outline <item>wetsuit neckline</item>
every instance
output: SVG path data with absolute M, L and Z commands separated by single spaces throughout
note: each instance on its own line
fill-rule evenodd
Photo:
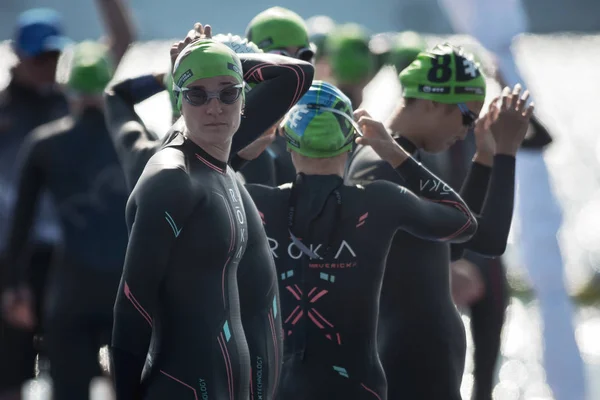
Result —
M 194 151 L 197 160 L 214 169 L 221 173 L 225 174 L 227 169 L 227 163 L 217 159 L 208 153 L 201 147 L 185 136 L 186 135 L 181 134 L 184 140 L 185 145 Z
M 418 149 L 416 145 L 406 137 L 400 135 L 396 138 L 395 139 L 398 144 L 404 148 L 404 150 L 411 154 L 415 153 Z

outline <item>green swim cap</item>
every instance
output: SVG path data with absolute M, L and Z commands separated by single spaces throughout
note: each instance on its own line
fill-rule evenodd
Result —
M 462 49 L 447 44 L 437 46 L 432 50 L 419 53 L 418 58 L 399 74 L 400 81 L 404 89 L 404 98 L 412 98 L 425 99 L 448 104 L 454 104 L 471 101 L 484 101 L 486 92 L 486 83 L 478 64 L 474 62 L 471 55 L 464 53 Z
M 329 34 L 325 43 L 325 51 L 328 57 L 332 70 L 332 74 L 338 84 L 354 84 L 359 83 L 370 77 L 374 71 L 375 65 L 375 59 L 369 49 L 369 37 L 362 27 L 356 24 L 347 24 L 338 27 Z
M 411 31 L 405 31 L 393 38 L 388 58 L 388 63 L 395 66 L 398 72 L 400 72 L 410 65 L 417 57 L 419 53 L 427 49 L 427 43 L 418 33 Z
M 230 76 L 235 78 L 239 83 L 243 83 L 243 72 L 241 62 L 236 53 L 227 46 L 221 43 L 207 39 L 194 42 L 189 45 L 180 53 L 175 62 L 173 69 L 173 88 L 177 103 L 177 109 L 181 111 L 182 103 L 182 97 L 179 91 L 189 83 L 204 78 L 210 78 L 218 76 Z
M 284 134 L 286 138 L 288 149 L 311 158 L 327 158 L 336 156 L 345 152 L 351 151 L 356 127 L 353 121 L 353 112 L 350 99 L 336 87 L 328 83 L 318 80 L 313 82 L 309 90 L 289 112 L 284 123 Z
M 108 49 L 108 47 L 97 42 L 89 41 L 85 41 L 75 46 L 67 84 L 70 89 L 80 94 L 94 95 L 102 93 L 112 78 L 113 74 L 113 68 Z
M 309 48 L 309 43 L 307 26 L 304 21 L 299 15 L 292 11 L 281 7 L 272 7 L 258 14 L 249 24 L 246 31 L 246 36 L 248 40 L 256 43 L 259 48 L 267 52 L 288 47 L 298 47 Z

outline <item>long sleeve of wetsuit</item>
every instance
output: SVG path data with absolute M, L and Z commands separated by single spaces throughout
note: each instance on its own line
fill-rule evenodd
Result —
M 473 162 L 464 181 L 459 194 L 469 207 L 473 213 L 480 214 L 484 203 L 489 186 L 492 168 L 477 162 Z
M 464 248 L 485 256 L 501 256 L 505 251 L 513 215 L 515 182 L 515 157 L 501 154 L 495 156 L 488 190 L 481 214 L 477 219 L 478 223 L 478 231 L 469 241 L 463 244 Z M 452 254 L 455 255 L 456 249 Z
M 239 54 L 243 69 L 245 82 L 252 84 L 256 84 L 246 96 L 246 102 L 241 124 L 233 139 L 231 151 L 232 156 L 254 141 L 263 133 L 283 117 L 299 100 L 309 89 L 313 79 L 314 69 L 311 64 L 300 60 L 273 54 L 257 53 L 259 54 Z
M 146 167 L 132 195 L 135 206 L 135 215 L 130 217 L 127 222 L 130 233 L 123 272 L 114 308 L 114 319 L 112 339 L 112 346 L 116 351 L 117 356 L 113 358 L 115 386 L 118 400 L 130 400 L 133 393 L 138 393 L 142 369 L 149 347 L 152 335 L 154 315 L 157 311 L 159 290 L 163 281 L 171 252 L 176 243 L 180 231 L 185 228 L 185 222 L 194 209 L 190 179 L 182 169 L 173 168 L 168 169 L 158 163 L 153 165 L 151 160 Z M 140 370 L 131 371 L 135 367 Z
M 446 184 L 411 157 L 395 169 L 402 176 L 408 176 L 419 180 L 425 199 L 420 198 L 406 188 L 384 181 L 379 181 L 379 184 L 387 188 L 387 193 L 381 193 L 378 198 L 386 200 L 382 207 L 389 206 L 388 214 L 397 218 L 397 222 L 400 228 L 418 237 L 428 240 L 446 241 L 458 243 L 468 240 L 475 232 L 477 228 L 477 222 L 462 199 Z
M 147 162 L 161 144 L 157 137 L 150 133 L 134 109 L 135 104 L 140 102 L 165 89 L 153 75 L 146 75 L 137 78 L 129 79 L 107 89 L 105 93 L 106 120 L 108 128 L 120 162 L 125 173 L 127 184 L 130 190 L 134 187 Z
M 488 190 L 492 168 L 474 161 L 471 165 L 466 177 L 461 188 L 460 195 L 474 214 L 481 214 L 486 195 Z M 464 251 L 464 247 L 461 243 L 456 245 L 451 245 L 451 260 L 454 261 L 460 259 L 463 255 Z
M 22 145 L 18 159 L 17 165 L 20 165 L 17 193 L 12 219 L 8 231 L 8 242 L 5 255 L 5 265 L 7 269 L 4 283 L 8 286 L 14 286 L 22 282 L 26 278 L 29 254 L 28 247 L 29 238 L 36 213 L 37 202 L 44 183 L 44 171 L 41 164 L 42 153 L 35 132 L 32 132 Z

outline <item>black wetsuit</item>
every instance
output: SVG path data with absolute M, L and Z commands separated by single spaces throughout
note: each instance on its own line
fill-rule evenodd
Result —
M 21 144 L 31 131 L 41 125 L 68 115 L 68 104 L 63 94 L 55 90 L 42 93 L 25 86 L 12 77 L 8 86 L 0 92 L 0 290 L 7 284 L 7 269 L 15 267 L 3 261 L 3 254 L 8 241 L 7 235 L 15 203 L 18 172 L 17 157 Z M 58 219 L 51 205 L 50 196 L 43 196 L 36 219 L 35 228 L 27 254 L 24 253 L 19 265 L 28 267 L 29 275 L 27 279 L 35 298 L 35 311 L 40 316 L 46 278 L 53 256 L 54 249 L 60 234 Z M 34 334 L 39 333 L 41 327 L 37 326 L 35 332 L 16 329 L 0 317 L 0 393 L 6 390 L 18 390 L 25 381 L 34 377 L 34 365 L 37 352 L 34 346 Z
M 78 117 L 67 117 L 40 127 L 29 136 L 22 149 L 22 167 L 16 207 L 9 232 L 9 244 L 7 250 L 7 260 L 14 273 L 11 285 L 19 285 L 28 271 L 17 269 L 19 259 L 25 254 L 30 230 L 33 224 L 36 207 L 42 190 L 48 190 L 58 211 L 63 235 L 63 243 L 59 252 L 60 265 L 51 271 L 43 316 L 46 334 L 45 347 L 51 363 L 51 374 L 54 384 L 54 394 L 57 399 L 87 399 L 91 379 L 102 374 L 98 361 L 98 352 L 101 346 L 109 344 L 112 327 L 112 309 L 121 274 L 127 241 L 127 232 L 123 217 L 129 192 L 113 145 L 106 127 L 103 112 L 94 108 L 87 108 Z
M 508 289 L 508 283 L 504 266 L 501 257 L 489 258 L 470 251 L 465 251 L 464 258 L 474 264 L 477 268 L 484 284 L 484 295 L 469 307 L 470 323 L 474 347 L 474 365 L 473 372 L 474 382 L 472 400 L 488 400 L 492 398 L 497 361 L 500 353 L 501 337 L 506 308 L 509 300 Z M 442 177 L 455 189 L 464 185 L 463 197 L 468 203 L 473 212 L 480 213 L 485 199 L 485 192 L 469 186 L 469 181 L 482 182 L 488 182 L 493 168 L 474 163 L 469 165 L 476 149 L 474 136 L 470 133 L 465 140 L 455 143 L 446 154 L 450 157 L 449 167 L 445 171 L 447 176 Z M 470 178 L 463 183 L 468 173 Z
M 463 197 L 469 205 L 474 192 L 488 191 L 481 217 L 478 217 L 478 231 L 468 242 L 452 246 L 423 240 L 401 232 L 396 235 L 390 249 L 381 297 L 378 337 L 379 352 L 388 380 L 388 395 L 391 400 L 402 399 L 439 399 L 458 400 L 464 367 L 466 344 L 464 326 L 450 295 L 449 262 L 461 258 L 465 248 L 491 256 L 498 256 L 504 252 L 511 223 L 514 193 L 514 157 L 499 155 L 494 158 L 494 165 L 489 184 L 481 174 L 472 174 L 468 177 L 462 191 Z M 407 177 L 403 180 L 369 148 L 359 147 L 350 163 L 347 176 L 349 182 L 366 184 L 376 178 L 394 181 L 424 195 L 430 190 L 435 190 L 432 182 L 420 181 L 418 177 Z M 407 150 L 415 152 L 417 148 L 404 138 L 398 138 L 399 143 Z
M 268 186 L 277 186 L 294 181 L 296 173 L 294 166 L 291 160 L 291 156 L 286 147 L 286 140 L 282 135 L 277 135 L 273 143 L 257 158 L 245 164 L 240 170 L 246 184 L 260 184 Z
M 277 304 L 278 294 L 275 269 L 259 214 L 245 189 L 240 185 L 239 190 L 246 213 L 248 234 L 246 250 L 238 268 L 238 280 L 242 321 L 250 351 L 252 380 L 250 384 L 251 399 L 272 399 L 276 395 L 278 376 L 280 371 L 282 348 L 281 322 Z M 309 64 L 278 56 L 268 55 L 251 56 L 241 55 L 246 81 L 259 83 L 246 98 L 246 111 L 240 127 L 233 140 L 232 153 L 244 147 L 284 115 L 287 110 L 308 90 L 312 81 L 313 69 Z M 134 104 L 160 91 L 160 87 L 149 85 L 153 78 L 142 77 L 120 83 L 107 93 L 108 118 L 114 141 L 131 186 L 135 185 L 141 171 L 149 158 L 160 147 L 160 142 L 153 141 L 133 108 Z M 125 365 L 136 362 L 118 349 L 113 349 L 113 363 Z M 177 134 L 174 130 L 164 138 L 162 142 L 169 142 Z M 256 73 L 256 66 L 261 66 L 261 73 Z M 233 155 L 232 162 L 241 161 Z M 196 390 L 202 389 L 196 385 Z
M 380 181 L 366 187 L 343 185 L 343 178 L 333 175 L 298 175 L 295 183 L 274 188 L 258 185 L 246 185 L 264 218 L 266 230 L 276 262 L 281 294 L 285 341 L 285 359 L 280 392 L 282 399 L 386 399 L 386 379 L 377 353 L 376 333 L 379 298 L 387 253 L 395 233 L 399 229 L 425 239 L 462 242 L 471 237 L 476 229 L 476 221 L 458 195 L 451 191 L 433 191 L 426 194 L 434 201 L 422 200 L 404 188 L 390 182 Z M 419 176 L 421 180 L 438 181 L 436 177 L 410 158 L 396 170 L 400 175 Z M 291 233 L 301 239 L 307 249 L 301 249 L 288 230 L 291 218 Z
M 115 321 L 112 346 L 127 351 L 143 361 L 150 347 L 148 369 L 143 379 L 143 396 L 147 399 L 211 397 L 215 398 L 246 399 L 249 393 L 250 371 L 249 353 L 241 321 L 237 283 L 237 267 L 246 247 L 247 231 L 245 211 L 238 192 L 235 174 L 225 163 L 215 159 L 188 139 L 179 134 L 150 159 L 132 193 L 127 208 L 127 219 L 130 235 L 122 278 L 115 306 Z M 135 371 L 124 372 L 118 367 L 115 371 L 118 389 L 121 380 Z

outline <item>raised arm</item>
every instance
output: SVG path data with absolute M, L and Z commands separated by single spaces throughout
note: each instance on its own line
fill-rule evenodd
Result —
M 119 64 L 131 43 L 135 40 L 135 30 L 130 15 L 129 7 L 125 4 L 126 0 L 96 0 L 96 5 L 103 21 L 106 30 L 108 34 L 105 39 L 112 55 L 115 66 Z
M 231 154 L 235 154 L 258 138 L 262 133 L 271 127 L 285 115 L 309 89 L 313 79 L 314 69 L 310 63 L 288 57 L 272 54 L 259 53 L 255 54 L 240 54 L 244 73 L 244 80 L 254 86 L 246 96 L 246 103 L 244 114 L 240 127 L 233 139 Z
M 533 110 L 533 105 L 526 106 L 528 95 L 526 90 L 521 97 L 521 87 L 517 84 L 512 92 L 505 90 L 498 102 L 498 106 L 493 112 L 495 116 L 490 126 L 491 132 L 496 143 L 496 154 L 493 159 L 493 166 L 489 185 L 482 210 L 478 219 L 479 229 L 472 239 L 462 245 L 467 249 L 485 256 L 501 256 L 505 251 L 512 220 L 514 204 L 515 176 L 515 156 L 524 139 Z M 458 248 L 452 248 L 452 256 L 455 260 L 463 252 Z
M 171 251 L 177 240 L 177 234 L 172 227 L 170 221 L 176 220 L 181 230 L 192 210 L 193 206 L 188 195 L 191 191 L 188 175 L 178 169 L 167 169 L 160 165 L 155 165 L 150 161 L 132 195 L 136 206 L 135 213 L 128 221 L 130 233 L 123 272 L 114 308 L 114 321 L 112 339 L 112 362 L 117 400 L 128 400 L 138 398 L 141 375 L 152 336 L 154 316 L 157 311 L 159 287 L 164 278 Z
M 430 186 L 420 194 L 425 198 L 420 198 L 406 188 L 387 182 L 378 184 L 387 188 L 380 196 L 397 211 L 388 210 L 398 218 L 399 227 L 418 237 L 429 240 L 440 240 L 458 243 L 468 240 L 475 232 L 478 226 L 475 219 L 462 199 L 451 188 L 406 153 L 406 159 L 396 168 L 396 172 L 402 176 L 418 177 L 422 186 Z
M 130 190 L 134 187 L 147 162 L 162 143 L 146 127 L 136 112 L 134 105 L 164 90 L 161 75 L 146 75 L 136 78 L 128 79 L 110 87 L 105 92 L 105 104 L 106 110 L 105 114 L 108 128 L 119 159 L 125 173 L 128 186 Z

